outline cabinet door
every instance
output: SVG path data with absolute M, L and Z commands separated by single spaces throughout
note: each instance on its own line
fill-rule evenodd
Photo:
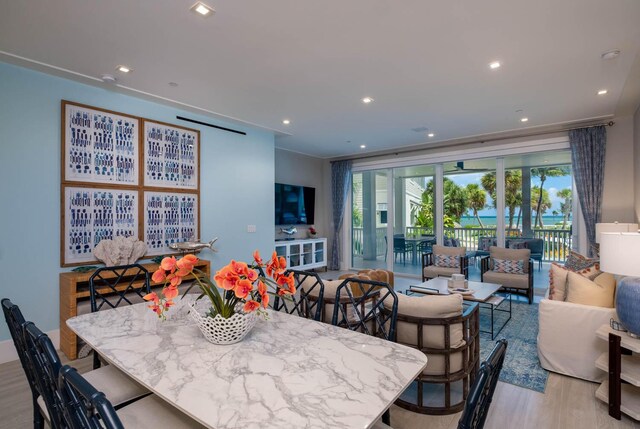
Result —
M 298 243 L 294 244 L 289 244 L 289 267 L 293 269 L 299 268 L 302 264 L 302 248 L 301 244 Z
M 325 240 L 319 240 L 314 243 L 314 263 L 319 266 L 323 266 L 326 265 L 326 244 Z

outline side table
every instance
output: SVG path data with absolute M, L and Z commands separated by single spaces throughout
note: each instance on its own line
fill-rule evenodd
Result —
M 640 356 L 636 355 L 640 352 L 640 339 L 636 339 L 623 332 L 614 330 L 608 325 L 603 325 L 596 332 L 596 337 L 609 342 L 609 350 L 598 357 L 595 366 L 607 372 L 608 377 L 595 392 L 597 398 L 608 404 L 610 416 L 620 420 L 622 412 L 635 420 L 640 420 Z

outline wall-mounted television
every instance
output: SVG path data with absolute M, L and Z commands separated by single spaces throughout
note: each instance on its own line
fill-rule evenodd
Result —
M 315 195 L 315 188 L 275 183 L 275 225 L 310 225 L 314 223 Z

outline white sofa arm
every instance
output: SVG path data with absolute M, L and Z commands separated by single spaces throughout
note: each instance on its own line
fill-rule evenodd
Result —
M 602 381 L 607 374 L 595 367 L 595 361 L 602 353 L 607 351 L 607 342 L 597 338 L 595 333 L 598 328 L 617 316 L 614 308 L 604 308 L 571 303 L 567 302 L 544 299 L 540 301 L 539 310 L 538 354 L 542 367 L 548 370 L 591 381 Z

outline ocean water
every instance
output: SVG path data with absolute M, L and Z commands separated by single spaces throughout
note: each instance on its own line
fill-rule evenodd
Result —
M 557 224 L 561 225 L 563 220 L 563 216 L 543 216 L 543 224 L 546 226 L 554 226 Z M 473 216 L 462 216 L 460 223 L 463 227 L 468 225 L 475 226 L 479 226 L 477 219 Z M 483 226 L 488 227 L 497 225 L 497 216 L 480 216 L 481 221 L 482 219 Z M 505 226 L 508 222 L 508 216 L 505 216 Z M 522 226 L 522 218 L 520 218 L 519 226 Z M 567 226 L 571 224 L 571 219 L 568 220 Z M 514 224 L 517 220 L 517 213 L 514 219 Z M 535 216 L 532 216 L 532 222 L 535 220 Z

